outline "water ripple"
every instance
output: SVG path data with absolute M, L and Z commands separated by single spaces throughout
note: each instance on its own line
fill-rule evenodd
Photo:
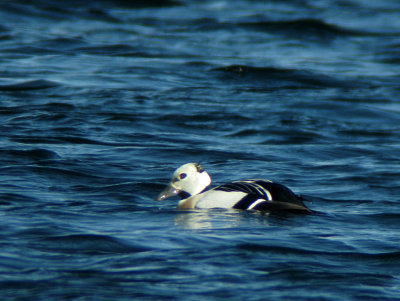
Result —
M 400 280 L 399 217 L 400 117 L 398 78 L 400 7 L 395 1 L 214 1 L 140 1 L 106 0 L 82 3 L 77 1 L 21 1 L 0 3 L 0 79 L 0 295 L 7 299 L 36 300 L 138 300 L 257 300 L 265 298 L 276 300 L 397 300 Z M 266 178 L 286 185 L 306 198 L 309 207 L 325 214 L 304 216 L 223 210 L 178 210 L 176 198 L 154 203 L 154 198 L 167 184 L 174 169 L 186 162 L 200 162 L 210 174 L 215 185 L 240 179 Z

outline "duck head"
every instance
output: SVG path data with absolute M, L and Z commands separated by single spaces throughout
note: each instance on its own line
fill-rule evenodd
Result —
M 211 184 L 211 179 L 208 173 L 202 168 L 200 164 L 196 163 L 187 163 L 178 168 L 174 173 L 172 179 L 170 183 L 155 199 L 156 201 L 160 201 L 173 196 L 178 196 L 184 199 L 194 195 L 198 194 L 204 190 Z

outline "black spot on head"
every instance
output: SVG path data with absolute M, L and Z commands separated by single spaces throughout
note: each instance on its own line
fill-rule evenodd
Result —
M 201 173 L 205 170 L 204 169 L 199 163 L 195 163 L 195 166 L 198 172 Z

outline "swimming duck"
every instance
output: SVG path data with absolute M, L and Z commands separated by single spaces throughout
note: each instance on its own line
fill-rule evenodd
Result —
M 312 213 L 313 211 L 309 209 L 303 204 L 302 197 L 295 194 L 288 188 L 280 184 L 267 180 L 247 180 L 237 181 L 221 185 L 208 190 L 205 189 L 211 184 L 211 178 L 199 163 L 187 163 L 178 168 L 174 173 L 170 184 L 157 196 L 155 200 L 160 201 L 173 196 L 177 196 L 181 198 L 177 208 L 186 209 L 197 208 L 201 209 L 206 208 L 230 208 L 246 210 L 275 211 L 281 211 L 299 213 Z

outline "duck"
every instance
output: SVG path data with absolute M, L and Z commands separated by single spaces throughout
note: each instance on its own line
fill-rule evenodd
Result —
M 269 180 L 257 179 L 236 181 L 221 185 L 208 190 L 207 189 L 211 184 L 211 177 L 199 163 L 187 163 L 176 169 L 169 184 L 155 199 L 157 201 L 162 201 L 168 198 L 176 196 L 181 199 L 178 204 L 178 208 L 183 209 L 195 209 L 230 208 L 242 210 L 252 210 L 274 212 L 278 211 L 285 212 L 310 214 L 314 212 L 303 204 L 303 198 L 293 192 L 287 187 Z

